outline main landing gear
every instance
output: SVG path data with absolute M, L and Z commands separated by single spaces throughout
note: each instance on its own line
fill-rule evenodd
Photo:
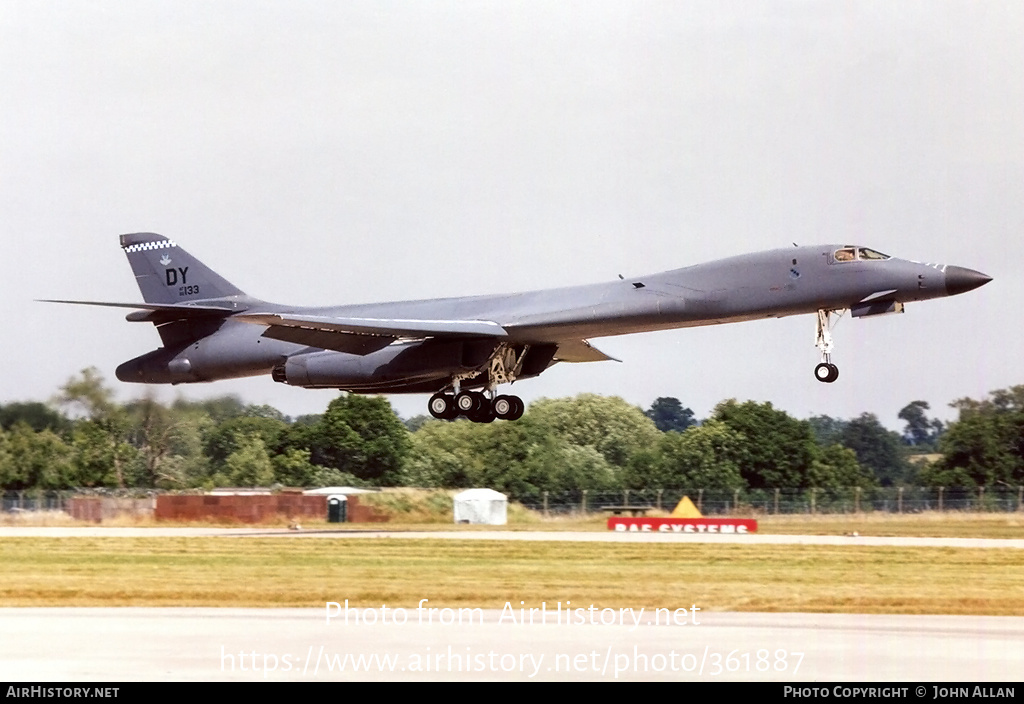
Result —
M 833 383 L 839 378 L 839 370 L 837 366 L 831 363 L 831 353 L 833 346 L 833 341 L 831 333 L 832 328 L 845 311 L 834 311 L 822 309 L 817 311 L 816 346 L 821 352 L 821 362 L 815 368 L 814 372 L 816 380 L 826 383 Z M 834 313 L 838 313 L 834 322 L 830 319 Z
M 452 393 L 439 392 L 433 395 L 428 402 L 428 410 L 435 419 L 452 420 L 461 415 L 474 422 L 489 423 L 496 419 L 517 420 L 524 414 L 525 404 L 517 395 L 496 395 L 496 389 L 499 384 L 514 382 L 521 371 L 529 346 L 515 347 L 505 342 L 497 346 L 488 360 L 485 373 L 487 377 L 486 392 L 461 390 L 460 382 L 480 376 L 478 370 L 456 375 L 452 381 Z
M 516 395 L 500 395 L 490 398 L 484 393 L 477 391 L 462 391 L 456 394 L 438 393 L 433 395 L 428 402 L 429 413 L 435 418 L 446 420 L 453 420 L 461 415 L 474 422 L 489 423 L 496 419 L 509 420 L 518 420 L 525 412 L 525 403 Z

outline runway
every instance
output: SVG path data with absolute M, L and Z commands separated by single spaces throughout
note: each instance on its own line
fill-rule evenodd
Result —
M 515 610 L 455 613 L 389 610 L 384 622 L 368 623 L 367 612 L 339 612 L 329 622 L 323 609 L 0 608 L 0 679 L 8 682 L 91 681 L 566 681 L 727 681 L 832 682 L 899 681 L 912 687 L 928 681 L 1017 681 L 1024 656 L 1024 618 L 990 617 L 727 613 L 689 613 L 667 625 L 668 615 L 643 614 L 637 626 L 633 615 L 595 612 L 581 624 L 548 612 L 546 623 L 534 612 L 532 624 Z
M 818 545 L 841 546 L 978 548 L 1001 548 L 1024 549 L 1024 539 L 955 538 L 951 537 L 893 537 L 826 535 L 720 534 L 690 534 L 661 532 L 462 530 L 415 531 L 389 530 L 335 529 L 297 530 L 256 528 L 145 527 L 38 527 L 0 526 L 0 538 L 27 537 L 65 538 L 70 537 L 230 537 L 346 539 L 430 539 L 595 542 L 664 543 L 722 543 L 776 545 Z

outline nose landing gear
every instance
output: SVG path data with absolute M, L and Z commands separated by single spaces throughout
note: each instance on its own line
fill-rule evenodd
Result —
M 817 380 L 826 383 L 831 383 L 837 380 L 839 375 L 839 371 L 837 366 L 826 362 L 818 364 L 815 368 L 815 376 Z
M 831 353 L 833 346 L 831 330 L 845 312 L 845 310 L 839 311 L 820 309 L 817 313 L 816 338 L 815 344 L 821 353 L 821 362 L 815 367 L 814 374 L 817 380 L 824 383 L 833 383 L 839 378 L 839 370 L 837 366 L 831 363 Z M 833 322 L 830 317 L 837 312 L 836 320 Z

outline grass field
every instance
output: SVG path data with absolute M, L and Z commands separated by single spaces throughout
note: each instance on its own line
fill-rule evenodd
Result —
M 914 514 L 899 514 L 877 513 L 814 515 L 784 515 L 759 517 L 759 532 L 773 534 L 828 535 L 858 533 L 865 536 L 969 537 L 974 538 L 1024 538 L 1024 513 L 988 513 L 927 512 Z
M 0 542 L 0 606 L 322 606 L 330 600 L 366 607 L 415 607 L 422 598 L 432 606 L 502 607 L 506 601 L 527 606 L 570 601 L 577 606 L 679 608 L 695 604 L 703 610 L 937 614 L 1024 615 L 1024 551 L 1009 549 L 897 548 L 653 544 L 372 539 L 300 540 L 245 538 L 12 538 Z

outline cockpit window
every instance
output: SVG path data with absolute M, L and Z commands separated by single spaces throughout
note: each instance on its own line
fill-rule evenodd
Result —
M 864 260 L 886 260 L 892 257 L 872 249 L 861 247 L 848 246 L 834 251 L 834 260 L 837 262 L 846 262 Z
M 890 256 L 868 248 L 859 248 L 859 258 L 866 260 L 886 260 L 890 258 Z

